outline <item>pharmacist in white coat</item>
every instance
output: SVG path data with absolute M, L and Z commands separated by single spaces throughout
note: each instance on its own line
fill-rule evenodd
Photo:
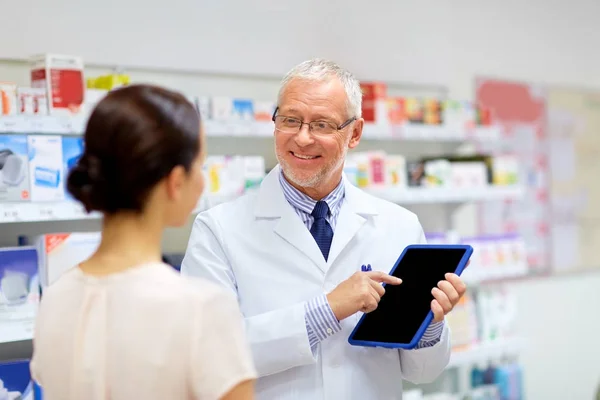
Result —
M 363 125 L 361 110 L 362 95 L 359 83 L 351 74 L 332 62 L 317 59 L 302 63 L 291 70 L 282 82 L 275 114 L 275 146 L 279 165 L 266 176 L 258 191 L 201 213 L 196 219 L 181 270 L 184 275 L 199 276 L 213 280 L 236 294 L 246 321 L 247 334 L 260 378 L 256 384 L 257 398 L 279 400 L 402 399 L 402 379 L 417 383 L 432 381 L 438 377 L 448 363 L 451 349 L 448 329 L 443 319 L 464 293 L 465 287 L 460 278 L 452 274 L 432 289 L 434 321 L 415 350 L 397 350 L 351 346 L 346 340 L 362 313 L 373 311 L 384 292 L 381 282 L 399 284 L 387 274 L 406 245 L 425 242 L 423 231 L 416 215 L 397 205 L 371 196 L 350 184 L 342 174 L 346 152 L 360 142 Z M 372 266 L 373 272 L 360 272 L 363 264 Z

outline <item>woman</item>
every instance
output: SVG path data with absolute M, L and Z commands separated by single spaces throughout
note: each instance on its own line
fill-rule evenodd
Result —
M 37 320 L 31 369 L 34 379 L 42 386 L 45 400 L 218 399 L 229 400 L 252 399 L 255 371 L 243 333 L 243 320 L 235 298 L 209 282 L 185 280 L 161 260 L 161 237 L 165 227 L 184 225 L 197 203 L 204 186 L 202 169 L 204 149 L 204 140 L 198 113 L 182 95 L 155 86 L 135 85 L 112 91 L 96 106 L 86 128 L 84 153 L 68 177 L 67 186 L 70 193 L 90 211 L 98 211 L 104 214 L 101 244 L 96 253 L 83 263 L 67 272 L 44 292 Z

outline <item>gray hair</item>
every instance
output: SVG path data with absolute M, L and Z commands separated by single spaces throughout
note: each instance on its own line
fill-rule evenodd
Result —
M 338 78 L 342 84 L 345 90 L 347 98 L 347 111 L 350 117 L 362 118 L 362 93 L 359 82 L 351 73 L 332 61 L 316 58 L 301 63 L 292 68 L 284 77 L 281 82 L 278 97 L 278 104 L 280 103 L 283 92 L 286 86 L 294 79 L 300 79 L 318 81 L 324 81 L 334 76 Z

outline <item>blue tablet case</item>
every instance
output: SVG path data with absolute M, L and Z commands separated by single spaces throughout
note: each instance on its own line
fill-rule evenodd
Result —
M 357 331 L 369 314 L 364 314 L 354 328 L 349 337 L 348 342 L 352 345 L 366 347 L 379 347 L 393 349 L 411 349 L 415 348 L 427 329 L 434 317 L 433 312 L 430 310 L 417 332 L 410 343 L 390 343 L 358 340 L 352 339 Z M 405 248 L 397 260 L 389 274 L 393 276 L 394 272 L 407 252 L 411 249 L 435 249 L 464 250 L 464 255 L 455 269 L 454 273 L 460 276 L 466 267 L 474 249 L 469 245 L 457 245 L 439 244 L 433 245 L 423 244 L 421 245 L 410 245 Z

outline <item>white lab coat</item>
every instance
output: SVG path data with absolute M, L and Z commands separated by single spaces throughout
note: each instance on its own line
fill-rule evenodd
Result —
M 365 264 L 371 264 L 374 270 L 389 271 L 405 246 L 426 241 L 417 216 L 398 205 L 376 198 L 353 186 L 345 178 L 346 198 L 340 212 L 328 260 L 324 259 L 313 237 L 284 197 L 278 180 L 279 166 L 267 175 L 258 191 L 199 214 L 195 221 L 181 271 L 184 275 L 199 276 L 213 280 L 235 292 L 246 321 L 246 330 L 259 376 L 256 389 L 258 399 L 288 400 L 349 400 L 402 399 L 402 378 L 415 383 L 431 382 L 445 369 L 450 357 L 450 340 L 447 325 L 443 330 L 440 342 L 429 348 L 414 350 L 395 350 L 352 346 L 346 340 L 360 317 L 360 312 L 340 322 L 343 330 L 321 342 L 315 355 L 311 351 L 306 328 L 304 303 L 317 295 L 329 292 Z

